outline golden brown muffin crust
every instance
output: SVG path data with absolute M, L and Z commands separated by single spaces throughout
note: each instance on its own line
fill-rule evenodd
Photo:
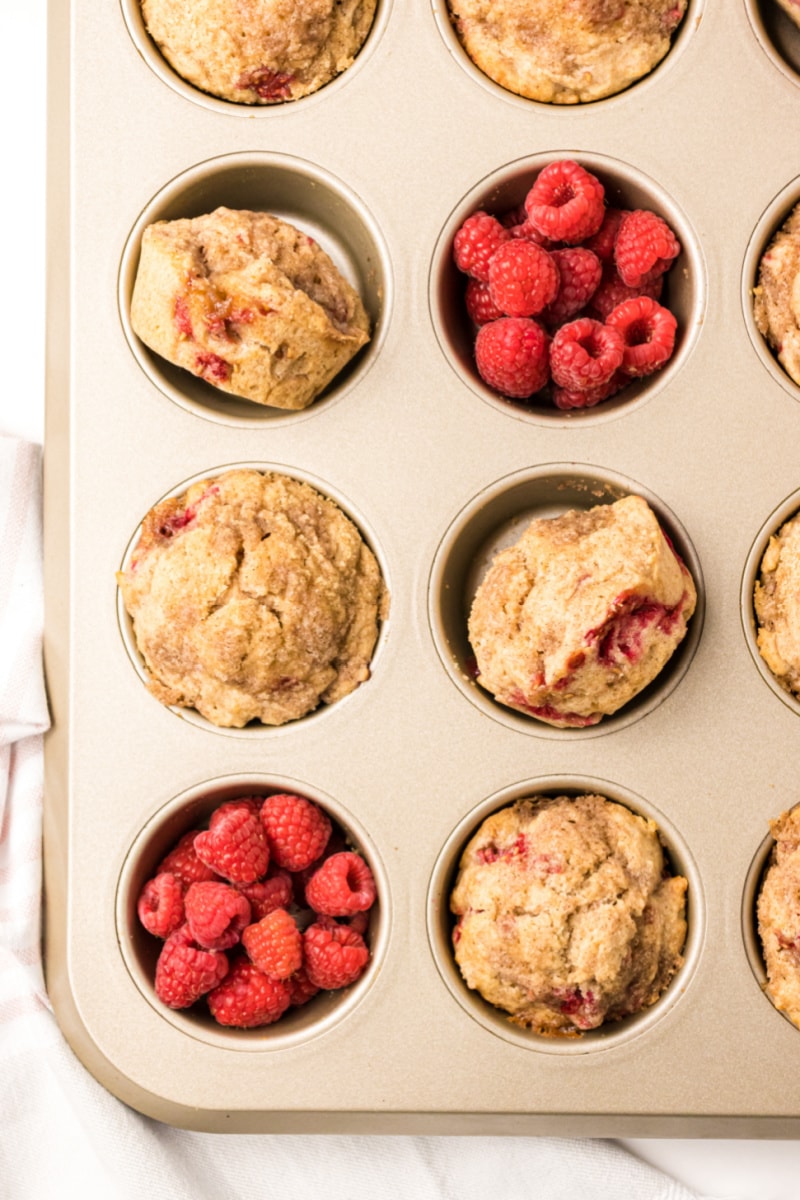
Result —
M 513 1022 L 541 1034 L 573 1034 L 642 1010 L 658 1000 L 680 964 L 686 933 L 685 901 L 686 879 L 666 874 L 664 856 L 654 823 L 599 795 L 526 798 L 486 819 L 465 849 L 451 898 L 451 911 L 459 918 L 454 933 L 454 954 L 466 983 L 491 1004 L 508 1012 Z
M 560 104 L 592 101 L 617 93 L 652 70 L 668 52 L 674 32 L 686 12 L 687 0 L 449 0 L 451 19 L 467 54 L 487 76 L 508 90 L 532 100 Z
M 369 664 L 388 602 L 376 559 L 355 526 L 334 503 L 303 482 L 278 474 L 238 470 L 193 484 L 184 495 L 163 501 L 148 513 L 129 564 L 117 578 L 148 675 L 148 687 L 163 704 L 194 708 L 215 725 L 241 727 L 252 721 L 278 726 L 346 696 L 369 677 Z

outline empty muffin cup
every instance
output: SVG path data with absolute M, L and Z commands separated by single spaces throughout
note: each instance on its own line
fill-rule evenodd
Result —
M 220 157 L 194 166 L 168 183 L 147 205 L 134 224 L 123 251 L 118 282 L 118 302 L 123 329 L 133 355 L 154 386 L 186 411 L 225 424 L 249 428 L 265 422 L 293 420 L 335 401 L 362 379 L 380 352 L 391 307 L 392 291 L 390 261 L 383 237 L 362 200 L 331 174 L 301 159 L 270 153 L 247 153 Z M 244 266 L 237 274 L 252 284 L 257 294 L 276 297 L 274 304 L 248 301 L 237 314 L 227 293 L 220 300 L 208 280 L 189 281 L 188 302 L 156 310 L 150 324 L 173 345 L 180 364 L 147 346 L 132 328 L 132 305 L 146 232 L 164 222 L 176 222 L 177 254 L 170 251 L 176 272 L 195 252 L 185 222 L 220 212 L 230 224 L 232 214 L 266 214 L 298 231 L 298 248 L 326 256 L 326 272 L 339 274 L 343 282 L 342 312 L 334 311 L 334 301 L 321 296 L 316 303 L 317 272 L 301 264 L 297 279 L 280 265 L 262 271 L 258 263 Z M 277 407 L 233 394 L 212 382 L 215 378 L 229 388 L 237 370 L 248 371 L 247 361 L 239 352 L 259 322 L 295 320 L 295 334 L 290 327 L 280 338 L 267 331 L 253 342 L 254 355 L 270 347 L 269 373 L 277 379 L 304 374 L 302 353 L 326 357 L 331 349 L 341 361 L 342 332 L 357 328 L 349 308 L 362 307 L 353 355 L 301 409 Z M 202 344 L 189 369 L 183 362 L 183 347 L 199 337 Z M 285 305 L 294 297 L 302 310 L 295 319 Z M 225 361 L 226 346 L 232 346 L 231 359 L 241 359 L 237 367 Z M 205 306 L 201 317 L 191 311 L 202 299 Z M 361 327 L 368 328 L 368 342 L 361 346 Z M 156 280 L 163 272 L 148 268 Z
M 427 915 L 431 951 L 444 984 L 458 1004 L 488 1032 L 529 1050 L 560 1055 L 579 1055 L 616 1047 L 649 1030 L 685 995 L 699 955 L 705 918 L 702 891 L 696 866 L 685 842 L 664 817 L 640 797 L 604 780 L 577 776 L 550 777 L 519 782 L 485 799 L 458 824 L 438 855 L 429 884 Z M 579 800 L 568 824 L 570 854 L 579 850 L 581 822 L 605 810 L 612 828 L 630 828 L 634 839 L 618 851 L 610 841 L 608 862 L 597 871 L 597 890 L 602 890 L 604 871 L 611 874 L 608 937 L 619 897 L 639 913 L 633 920 L 649 926 L 648 906 L 663 906 L 663 933 L 676 951 L 657 998 L 616 1019 L 599 1020 L 600 987 L 590 982 L 601 963 L 586 961 L 558 966 L 559 928 L 548 925 L 537 935 L 537 914 L 570 908 L 570 864 L 559 860 L 557 814 Z M 479 961 L 470 962 L 472 939 L 458 953 L 465 961 L 459 966 L 453 947 L 465 937 L 462 913 L 474 886 L 490 888 L 495 922 L 480 913 L 481 901 L 475 892 Z M 639 895 L 641 879 L 629 872 L 628 851 L 635 857 L 644 852 L 652 878 L 653 896 Z M 575 895 L 576 944 L 581 941 L 577 925 L 604 913 L 599 894 L 585 906 L 578 889 Z M 549 1020 L 559 1026 L 544 1034 L 533 1030 L 532 1019 L 542 1016 L 538 999 Z M 554 961 L 535 964 L 529 959 L 543 940 Z M 539 839 L 529 840 L 540 805 L 546 810 Z M 504 945 L 502 968 L 496 973 L 492 965 L 494 945 Z M 629 1000 L 640 983 L 622 983 Z M 632 963 L 623 950 L 618 956 L 624 972 Z M 513 898 L 520 887 L 528 899 L 519 903 Z M 529 995 L 525 979 L 536 994 Z
M 691 542 L 675 516 L 653 494 L 630 479 L 599 468 L 574 464 L 547 464 L 500 479 L 473 498 L 451 524 L 437 549 L 429 582 L 429 619 L 434 641 L 444 668 L 459 691 L 485 714 L 522 733 L 561 738 L 589 737 L 624 728 L 661 704 L 686 674 L 699 642 L 704 615 L 704 592 L 700 565 Z M 681 593 L 674 616 L 683 609 L 687 570 L 693 581 L 697 599 L 686 633 L 655 677 L 617 711 L 600 718 L 553 723 L 559 714 L 542 711 L 538 716 L 528 707 L 535 701 L 502 702 L 478 683 L 478 664 L 468 628 L 476 596 L 496 556 L 517 543 L 534 519 L 560 517 L 569 512 L 576 513 L 578 526 L 585 519 L 580 515 L 630 496 L 638 496 L 648 504 L 668 544 L 663 553 L 673 553 L 680 570 L 675 581 Z M 662 610 L 648 603 L 637 584 L 635 597 L 615 593 L 612 605 L 614 619 L 594 637 L 569 646 L 571 671 L 583 667 L 598 645 L 609 661 L 635 659 L 634 648 L 618 636 L 626 617 L 642 600 L 641 621 L 660 623 Z M 563 698 L 571 684 L 568 671 L 555 693 Z M 544 661 L 542 683 L 550 681 L 550 669 Z M 536 646 L 523 643 L 519 651 L 531 650 L 531 661 Z
M 160 705 L 201 728 L 242 737 L 258 737 L 303 725 L 353 698 L 368 685 L 389 611 L 388 579 L 361 518 L 325 483 L 267 464 L 242 464 L 214 468 L 180 484 L 153 505 L 131 537 L 118 573 L 117 611 L 122 640 L 138 676 Z
M 698 240 L 684 214 L 664 188 L 625 163 L 595 155 L 550 152 L 520 159 L 499 169 L 479 182 L 452 210 L 436 243 L 429 276 L 429 304 L 434 330 L 445 357 L 469 389 L 502 412 L 526 420 L 562 425 L 606 420 L 618 416 L 662 391 L 676 377 L 698 338 L 706 303 L 705 266 Z M 561 388 L 553 368 L 553 342 L 542 351 L 543 374 L 508 395 L 486 381 L 476 362 L 476 339 L 486 337 L 498 312 L 480 315 L 480 328 L 468 309 L 468 288 L 482 284 L 456 265 L 453 242 L 467 219 L 482 211 L 505 225 L 502 236 L 507 237 L 513 222 L 526 221 L 521 207 L 544 168 L 574 162 L 602 185 L 606 210 L 646 211 L 665 223 L 673 260 L 649 288 L 650 312 L 624 336 L 645 344 L 655 337 L 651 323 L 658 318 L 670 353 L 661 366 L 639 377 L 621 373 L 622 351 L 610 378 L 579 402 L 568 387 Z M 595 339 L 603 334 L 612 307 L 636 288 L 620 293 L 608 242 L 598 249 L 596 268 L 600 280 L 592 294 L 600 309 L 594 311 L 591 298 L 579 313 L 563 318 L 547 308 L 529 318 L 549 338 L 565 338 L 563 327 L 589 316 Z M 585 254 L 593 245 L 590 237 L 579 247 Z M 645 370 L 625 360 L 625 369 Z M 514 232 L 510 241 L 527 239 Z M 548 244 L 563 250 L 557 242 Z
M 256 1051 L 288 1048 L 330 1030 L 365 999 L 387 950 L 390 919 L 388 883 L 376 849 L 353 815 L 337 801 L 307 784 L 286 777 L 242 774 L 210 780 L 182 792 L 153 814 L 136 838 L 121 868 L 117 892 L 116 919 L 119 944 L 127 969 L 143 997 L 170 1023 L 191 1037 L 225 1049 Z M 329 838 L 312 868 L 301 869 L 281 851 L 265 821 L 270 858 L 265 883 L 230 882 L 237 872 L 208 839 L 213 816 L 223 808 L 251 809 L 256 815 L 267 800 L 276 813 L 287 797 L 314 811 L 325 827 L 316 842 Z M 272 987 L 259 979 L 252 984 L 266 989 L 267 999 L 260 1002 L 269 1019 L 265 1024 L 223 1024 L 211 1012 L 241 1020 L 242 1013 L 225 1013 L 223 994 L 215 998 L 212 985 L 191 1003 L 191 986 L 169 960 L 176 950 L 166 947 L 171 935 L 180 953 L 194 955 L 190 968 L 204 971 L 211 959 L 221 985 L 256 960 L 269 969 Z M 311 876 L 337 855 L 362 865 L 350 878 L 348 916 L 321 916 L 310 907 L 306 892 Z M 347 947 L 354 982 L 341 984 L 321 975 L 321 987 L 309 982 L 315 971 L 312 925 L 327 929 L 327 937 Z M 248 936 L 247 926 L 272 925 L 268 913 L 277 911 L 300 932 L 302 963 L 276 963 L 275 951 Z M 166 874 L 185 900 L 172 934 L 167 924 L 155 935 L 144 926 L 160 918 L 150 889 L 151 881 Z M 203 861 L 193 852 L 194 837 L 204 836 Z M 225 877 L 202 869 L 208 861 L 228 872 Z M 208 917 L 210 899 L 224 908 Z M 246 914 L 240 919 L 237 903 L 244 895 Z M 339 858 L 326 872 L 341 875 Z M 260 1019 L 255 1001 L 250 1018 Z M 219 943 L 224 949 L 203 949 Z

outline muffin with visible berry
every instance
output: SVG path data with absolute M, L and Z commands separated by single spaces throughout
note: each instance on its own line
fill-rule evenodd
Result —
M 800 203 L 798 203 L 770 242 L 759 263 L 757 281 L 754 291 L 753 311 L 756 326 L 775 354 L 778 361 L 793 381 L 800 385 Z
M 655 824 L 600 795 L 530 796 L 486 818 L 463 852 L 449 904 L 457 919 L 453 934 L 455 960 L 468 987 L 478 992 L 488 1003 L 508 1013 L 511 1022 L 544 1036 L 574 1036 L 639 1012 L 658 1000 L 681 965 L 686 933 L 686 879 L 670 873 Z
M 775 842 L 757 899 L 757 913 L 758 929 L 767 975 L 766 991 L 776 1008 L 785 1014 L 794 1025 L 800 1028 L 800 808 L 783 813 L 769 824 Z
M 653 70 L 671 49 L 671 39 L 686 13 L 687 0 L 630 0 L 621 4 L 614 0 L 572 0 L 568 6 L 555 0 L 447 0 L 455 31 L 469 57 L 486 76 L 507 90 L 531 100 L 555 104 L 571 104 L 594 101 L 617 94 Z
M 478 683 L 504 705 L 557 728 L 593 726 L 629 702 L 657 677 L 684 638 L 698 598 L 692 577 L 664 534 L 653 511 L 642 497 L 631 495 L 610 504 L 599 505 L 584 511 L 569 511 L 558 517 L 534 519 L 516 543 L 496 553 L 477 589 L 468 619 L 468 636 L 475 656 Z
M 315 92 L 350 67 L 364 44 L 374 18 L 377 0 L 194 0 L 188 7 L 184 0 L 141 0 L 142 13 L 148 32 L 171 67 L 186 81 L 211 95 L 239 104 L 268 105 L 294 100 Z
M 305 1004 L 321 991 L 339 991 L 358 981 L 369 963 L 368 926 L 378 898 L 373 872 L 364 856 L 349 846 L 343 830 L 313 801 L 291 792 L 245 797 L 223 802 L 212 811 L 207 827 L 188 831 L 161 861 L 142 888 L 137 901 L 138 920 L 149 935 L 161 941 L 152 981 L 157 998 L 168 1008 L 179 1010 L 206 1008 L 218 1025 L 254 1029 L 276 1022 L 289 1010 Z
M 224 393 L 271 407 L 294 410 L 308 407 L 370 338 L 370 320 L 359 295 L 315 239 L 277 217 L 264 213 L 221 207 L 209 214 L 154 223 L 144 230 L 131 302 L 131 326 L 146 347 Z
M 796 515 L 782 525 L 776 534 L 772 535 L 762 558 L 754 591 L 754 603 L 757 625 L 757 645 L 760 655 L 782 688 L 794 696 L 800 696 L 800 513 Z
M 145 516 L 138 542 L 117 580 L 152 694 L 164 704 L 193 709 L 218 727 L 241 727 L 252 721 L 278 726 L 347 696 L 370 676 L 369 664 L 389 602 L 378 563 L 356 527 L 335 503 L 302 481 L 275 473 L 238 469 L 192 484 L 185 493 L 160 502 Z
M 454 234 L 453 260 L 467 278 L 464 295 L 466 313 L 475 330 L 474 351 L 476 369 L 481 380 L 500 395 L 516 401 L 552 405 L 563 410 L 590 408 L 624 390 L 630 383 L 659 371 L 673 355 L 678 323 L 672 312 L 659 302 L 664 278 L 682 249 L 667 221 L 654 211 L 607 206 L 604 186 L 598 177 L 573 160 L 555 160 L 537 174 L 520 208 L 496 215 L 480 210 L 469 215 Z

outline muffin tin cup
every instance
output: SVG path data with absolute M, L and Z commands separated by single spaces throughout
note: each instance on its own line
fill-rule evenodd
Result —
M 675 829 L 643 799 L 603 779 L 553 776 L 516 783 L 489 797 L 464 817 L 448 838 L 434 866 L 428 890 L 427 917 L 431 951 L 444 983 L 464 1011 L 489 1033 L 529 1051 L 566 1057 L 587 1055 L 628 1044 L 665 1017 L 687 992 L 704 937 L 705 909 L 700 874 L 688 848 Z M 575 795 L 599 794 L 656 823 L 670 873 L 687 878 L 687 934 L 681 967 L 655 1004 L 634 1015 L 576 1036 L 546 1037 L 513 1024 L 508 1017 L 467 986 L 454 959 L 452 947 L 453 918 L 449 910 L 449 896 L 457 876 L 459 861 L 467 844 L 486 817 L 527 797 Z
M 702 571 L 695 549 L 675 516 L 645 487 L 612 471 L 577 463 L 545 464 L 500 480 L 484 489 L 463 509 L 449 528 L 436 553 L 429 585 L 429 620 L 440 659 L 456 688 L 483 712 L 520 733 L 565 740 L 583 740 L 625 728 L 662 703 L 688 670 L 701 636 L 705 607 Z M 474 680 L 473 657 L 468 637 L 468 617 L 476 591 L 497 552 L 516 542 L 533 519 L 552 518 L 572 509 L 582 511 L 635 494 L 646 499 L 695 582 L 698 599 L 684 638 L 656 678 L 624 706 L 595 725 L 578 728 L 558 728 L 501 704 Z
M 198 163 L 174 178 L 153 197 L 136 219 L 124 247 L 119 269 L 118 298 L 120 319 L 131 353 L 152 383 L 169 398 L 189 412 L 225 424 L 249 428 L 306 417 L 321 410 L 361 381 L 380 352 L 390 315 L 392 299 L 392 269 L 383 236 L 363 202 L 345 184 L 318 165 L 293 156 L 267 152 L 230 154 Z M 270 212 L 313 237 L 329 255 L 346 279 L 359 291 L 371 321 L 371 339 L 308 407 L 299 411 L 279 409 L 227 394 L 154 353 L 137 337 L 131 325 L 130 308 L 144 229 L 153 223 L 205 215 L 220 207 Z
M 664 188 L 631 164 L 594 153 L 575 154 L 573 150 L 563 149 L 530 155 L 500 167 L 473 187 L 450 213 L 434 249 L 429 285 L 429 301 L 432 323 L 443 354 L 463 382 L 489 404 L 518 418 L 560 426 L 601 422 L 626 414 L 668 387 L 692 351 L 701 332 L 706 304 L 706 268 L 700 243 L 686 216 Z M 538 173 L 552 161 L 575 157 L 603 183 L 608 206 L 655 211 L 670 225 L 682 248 L 666 275 L 660 303 L 672 311 L 678 323 L 674 352 L 662 368 L 648 377 L 632 380 L 619 394 L 595 406 L 564 411 L 537 395 L 526 401 L 514 401 L 497 393 L 482 380 L 475 365 L 473 346 L 475 334 L 464 305 L 465 277 L 454 264 L 452 250 L 454 236 L 466 218 L 479 210 L 499 217 L 522 204 Z
M 197 104 L 211 112 L 236 117 L 270 116 L 274 120 L 291 111 L 295 105 L 312 103 L 323 96 L 326 103 L 342 87 L 350 83 L 353 77 L 368 59 L 389 18 L 394 0 L 377 0 L 376 14 L 369 32 L 352 65 L 317 91 L 291 102 L 268 104 L 243 104 L 232 102 L 206 92 L 184 80 L 167 61 L 148 32 L 143 18 L 140 0 L 120 0 L 122 13 L 131 41 L 144 61 L 157 78 L 184 100 Z
M 265 1051 L 276 1051 L 304 1043 L 330 1030 L 356 1008 L 379 970 L 390 940 L 391 908 L 387 879 L 376 849 L 353 815 L 332 798 L 298 780 L 277 776 L 244 774 L 212 780 L 194 786 L 173 799 L 151 817 L 136 838 L 122 866 L 117 890 L 116 919 L 119 947 L 127 969 L 143 997 L 168 1022 L 186 1036 L 225 1050 L 249 1053 Z M 220 1026 L 203 1007 L 202 1001 L 188 1010 L 172 1010 L 160 1001 L 154 990 L 155 965 L 162 942 L 147 933 L 137 918 L 136 906 L 141 890 L 161 860 L 187 831 L 202 828 L 218 805 L 241 797 L 266 796 L 284 792 L 299 794 L 320 806 L 344 831 L 350 846 L 362 853 L 372 870 L 378 892 L 366 935 L 371 957 L 364 974 L 351 986 L 340 991 L 322 991 L 301 1007 L 291 1008 L 272 1025 L 246 1030 Z
M 800 1033 L 765 999 L 750 914 L 771 819 L 798 802 L 794 746 L 798 709 L 764 674 L 754 651 L 751 593 L 761 547 L 783 517 L 800 508 L 799 397 L 753 329 L 750 304 L 759 253 L 800 193 L 785 145 L 800 105 L 800 60 L 771 51 L 789 32 L 771 0 L 692 0 L 670 54 L 651 75 L 615 97 L 585 105 L 545 106 L 497 89 L 466 62 L 441 0 L 380 1 L 369 39 L 350 70 L 312 96 L 275 106 L 230 106 L 182 86 L 155 56 L 132 0 L 109 5 L 73 0 L 50 11 L 47 393 L 45 468 L 45 668 L 54 724 L 45 741 L 44 936 L 47 992 L 71 1048 L 100 1083 L 131 1107 L 160 1121 L 213 1132 L 794 1137 L 800 1133 L 800 1091 L 789 1068 L 800 1052 Z M 350 515 L 375 553 L 391 597 L 367 681 L 342 701 L 281 727 L 225 731 L 161 705 L 147 689 L 114 579 L 149 508 L 195 481 L 239 465 L 305 479 Z M 674 867 L 689 879 L 689 930 L 684 965 L 652 1010 L 564 1045 L 526 1036 L 465 989 L 449 955 L 447 895 L 458 851 L 481 816 L 522 793 L 595 790 L 656 820 Z M 261 1031 L 218 1030 L 195 1014 L 163 1012 L 149 979 L 153 952 L 133 920 L 134 895 L 163 848 L 220 794 L 287 787 L 320 799 L 364 850 L 379 878 L 370 970 L 352 989 Z M 569 412 L 499 398 L 477 378 L 451 242 L 460 222 L 479 205 L 497 212 L 522 200 L 538 169 L 557 158 L 573 158 L 602 177 L 611 200 L 656 209 L 672 224 L 683 248 L 665 285 L 680 326 L 675 353 L 663 370 L 592 410 Z M 610 501 L 633 491 L 648 501 L 698 584 L 698 605 L 682 643 L 650 688 L 593 728 L 560 730 L 500 706 L 474 682 L 466 633 L 469 601 L 488 558 L 532 517 Z M 219 204 L 273 212 L 312 234 L 361 293 L 374 324 L 373 338 L 307 410 L 286 413 L 235 400 L 156 358 L 131 333 L 129 306 L 142 233 L 148 222 L 210 212 Z M 725 129 L 758 129 L 746 148 Z
M 386 587 L 391 594 L 391 584 L 385 559 L 374 535 L 368 528 L 363 517 L 354 511 L 346 499 L 327 483 L 303 472 L 268 463 L 244 462 L 209 468 L 178 484 L 151 505 L 184 494 L 189 487 L 205 479 L 213 479 L 233 470 L 247 470 L 284 475 L 309 485 L 324 497 L 333 501 L 358 529 L 365 542 L 375 555 Z M 322 703 L 304 716 L 282 726 L 269 726 L 255 720 L 243 727 L 228 727 L 215 725 L 192 707 L 169 706 L 169 711 L 188 723 L 204 731 L 244 739 L 260 739 L 278 735 L 285 736 L 287 731 L 302 728 L 310 722 L 316 722 L 341 705 L 357 699 L 360 691 L 370 683 L 369 679 L 333 705 Z M 118 587 L 116 602 L 118 624 L 122 642 L 132 665 L 143 685 L 147 685 L 148 673 L 144 660 L 138 648 L 132 619 L 126 610 L 121 591 Z M 380 622 L 370 666 L 371 675 L 376 670 L 379 657 L 387 635 L 388 618 Z M 120 564 L 120 570 L 126 570 L 135 551 L 142 529 L 140 524 L 131 537 Z M 154 700 L 158 708 L 165 708 Z
M 774 694 L 796 715 L 800 717 L 800 698 L 781 685 L 758 650 L 758 624 L 755 611 L 754 598 L 755 587 L 760 575 L 761 562 L 772 536 L 777 534 L 784 523 L 800 511 L 800 489 L 783 501 L 770 515 L 762 526 L 751 547 L 742 573 L 740 599 L 742 627 L 746 643 L 758 673 Z

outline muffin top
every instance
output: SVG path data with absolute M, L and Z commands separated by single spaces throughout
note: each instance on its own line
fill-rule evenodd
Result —
M 783 813 L 769 824 L 775 843 L 757 900 L 758 931 L 761 940 L 767 974 L 766 992 L 777 1007 L 800 1029 L 800 808 Z
M 454 954 L 466 983 L 493 1005 L 509 1013 L 513 1022 L 541 1034 L 574 1034 L 639 1011 L 656 1001 L 680 964 L 686 932 L 685 905 L 686 879 L 668 874 L 655 824 L 598 794 L 578 796 L 528 797 L 486 819 L 463 852 L 450 904 L 458 919 L 454 932 Z
M 618 710 L 656 677 L 683 638 L 696 603 L 696 589 L 690 574 L 664 535 L 654 513 L 643 497 L 627 496 L 613 503 L 532 521 L 515 544 L 496 554 L 476 592 L 468 621 L 468 634 L 478 667 L 478 682 L 504 704 L 556 726 L 589 725 Z
M 241 469 L 195 483 L 183 495 L 162 501 L 148 513 L 129 563 L 118 575 L 118 583 L 147 672 L 149 690 L 165 704 L 193 708 L 217 726 L 242 727 L 252 720 L 277 726 L 344 697 L 369 677 L 369 664 L 388 601 L 377 561 L 355 526 L 335 504 L 306 483 L 286 476 Z
M 672 35 L 685 14 L 688 0 L 629 0 L 621 4 L 616 0 L 537 0 L 448 0 L 453 25 L 469 57 L 490 79 L 510 91 L 536 101 L 564 104 L 593 101 L 615 94 L 651 71 L 669 51 Z
M 319 89 L 351 65 L 367 37 L 375 14 L 376 0 L 194 0 L 190 6 L 183 0 L 140 0 L 146 28 L 167 61 L 184 80 L 207 93 L 238 104 L 266 105 L 295 100 Z

